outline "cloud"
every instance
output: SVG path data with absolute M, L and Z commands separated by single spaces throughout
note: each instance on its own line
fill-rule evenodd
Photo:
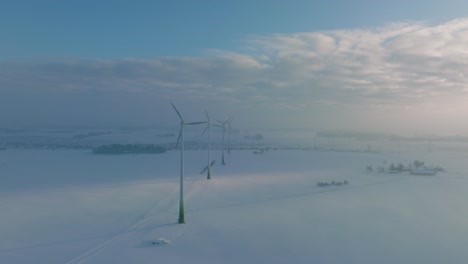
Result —
M 164 108 L 170 99 L 184 103 L 191 112 L 198 107 L 200 113 L 206 105 L 219 108 L 219 115 L 229 115 L 230 110 L 243 114 L 256 112 L 245 117 L 245 124 L 259 124 L 263 120 L 273 121 L 267 115 L 274 115 L 281 119 L 278 124 L 289 125 L 303 124 L 303 119 L 308 118 L 311 126 L 352 127 L 356 119 L 364 119 L 369 122 L 359 121 L 369 128 L 377 127 L 390 120 L 394 120 L 387 126 L 392 127 L 398 121 L 406 127 L 417 126 L 418 120 L 436 118 L 439 124 L 468 131 L 468 127 L 455 126 L 452 121 L 468 113 L 463 99 L 468 99 L 468 48 L 468 19 L 458 19 L 435 25 L 418 22 L 391 23 L 383 27 L 252 36 L 246 39 L 247 48 L 242 52 L 211 50 L 199 57 L 173 57 L 148 59 L 84 60 L 75 59 L 33 62 L 0 62 L 0 93 L 5 104 L 0 109 L 11 113 L 12 101 L 26 99 L 34 107 L 17 110 L 17 118 L 9 117 L 10 121 L 15 120 L 19 124 L 34 121 L 26 115 L 34 112 L 33 108 L 41 107 L 47 109 L 41 122 L 51 119 L 47 115 L 55 116 L 57 122 L 74 122 L 54 113 L 61 105 L 55 100 L 72 101 L 69 105 L 77 108 L 72 111 L 83 122 L 93 119 L 91 112 L 98 110 L 116 112 L 128 118 L 114 118 L 111 124 L 125 123 L 130 121 L 149 125 L 141 120 L 151 117 L 148 111 L 168 113 Z M 127 115 L 142 116 L 136 120 Z M 425 126 L 430 127 L 431 122 L 424 121 Z M 81 107 L 90 107 L 86 112 Z M 131 109 L 126 112 L 122 107 Z

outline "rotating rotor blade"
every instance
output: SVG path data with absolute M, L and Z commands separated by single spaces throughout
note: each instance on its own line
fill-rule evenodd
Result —
M 176 147 L 178 147 L 182 134 L 182 129 L 184 128 L 181 128 L 179 134 L 176 145 Z
M 208 124 L 204 130 L 201 135 L 203 136 L 206 131 L 208 130 L 209 126 Z
M 183 123 L 184 121 L 180 113 L 173 103 L 172 102 L 171 100 L 171 104 L 179 117 L 180 118 Z
M 231 117 L 231 118 L 226 121 L 229 127 L 229 130 L 232 130 L 231 122 L 232 122 L 234 118 Z
M 222 128 L 222 126 L 215 124 L 213 124 L 211 125 L 217 127 Z
M 186 123 L 186 125 L 193 125 L 204 124 L 208 122 L 188 122 L 190 123 Z

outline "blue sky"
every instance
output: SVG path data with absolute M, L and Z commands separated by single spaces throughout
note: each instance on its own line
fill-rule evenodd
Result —
M 124 127 L 177 126 L 169 101 L 174 101 L 192 120 L 202 116 L 205 109 L 216 113 L 219 120 L 234 116 L 239 127 L 334 129 L 361 130 L 418 134 L 438 133 L 451 134 L 468 134 L 468 124 L 461 122 L 468 114 L 466 103 L 468 99 L 468 49 L 468 19 L 464 16 L 468 3 L 461 1 L 277 1 L 81 1 L 3 1 L 0 11 L 0 116 L 4 127 Z
M 262 0 L 252 1 L 247 0 L 229 1 L 95 1 L 86 0 L 75 1 L 43 0 L 45 1 L 2 1 L 2 7 L 0 11 L 0 32 L 2 41 L 0 52 L 0 60 L 57 57 L 115 58 L 137 57 L 142 58 L 165 56 L 202 56 L 206 49 L 217 49 L 238 50 L 242 48 L 245 38 L 252 35 L 305 32 L 349 28 L 382 26 L 386 22 L 411 20 L 442 21 L 461 16 L 468 10 L 468 3 L 464 1 L 376 1 L 362 0 L 354 1 L 340 0 L 318 1 L 303 0 L 295 1 Z

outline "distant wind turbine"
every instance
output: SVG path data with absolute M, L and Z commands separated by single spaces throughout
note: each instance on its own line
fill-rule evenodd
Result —
M 231 119 L 227 119 L 229 120 L 223 121 L 217 120 L 221 125 L 214 124 L 212 125 L 221 128 L 222 128 L 222 160 L 221 165 L 225 165 L 224 153 L 225 145 L 225 141 L 226 125 L 229 121 Z
M 187 125 L 194 125 L 203 124 L 207 122 L 193 122 L 185 123 L 180 113 L 173 103 L 171 101 L 171 104 L 180 119 L 180 130 L 176 145 L 177 147 L 180 141 L 181 143 L 181 154 L 180 175 L 180 190 L 179 211 L 179 216 L 178 223 L 181 224 L 185 223 L 184 212 L 183 188 L 184 174 L 184 126 Z
M 207 179 L 211 179 L 211 159 L 210 155 L 211 141 L 211 123 L 210 118 L 207 111 L 205 109 L 205 113 L 207 118 L 207 126 L 203 132 L 202 135 L 208 130 L 208 157 L 207 174 Z
M 233 120 L 233 118 L 231 118 L 227 121 L 228 127 L 228 154 L 230 154 L 231 146 L 231 144 L 230 137 L 233 130 L 231 124 L 231 123 Z

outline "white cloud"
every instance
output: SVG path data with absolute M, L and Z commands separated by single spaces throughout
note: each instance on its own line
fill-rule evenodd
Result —
M 273 114 L 296 117 L 287 119 L 288 124 L 298 123 L 299 117 L 307 117 L 318 126 L 352 126 L 352 117 L 369 119 L 368 127 L 377 126 L 388 116 L 400 115 L 402 125 L 409 127 L 420 119 L 437 118 L 444 119 L 439 115 L 430 115 L 431 111 L 439 110 L 450 116 L 445 119 L 455 120 L 457 116 L 468 114 L 464 99 L 468 99 L 468 48 L 468 19 L 457 19 L 442 24 L 430 25 L 418 22 L 393 23 L 383 27 L 288 34 L 258 35 L 247 39 L 249 53 L 215 50 L 210 50 L 202 57 L 179 57 L 148 59 L 97 60 L 79 60 L 36 62 L 5 62 L 0 64 L 0 93 L 10 100 L 19 100 L 23 95 L 34 96 L 47 108 L 48 98 L 67 100 L 75 97 L 91 107 L 107 103 L 107 98 L 117 97 L 132 98 L 125 107 L 132 107 L 136 115 L 156 107 L 148 105 L 155 101 L 162 105 L 169 100 L 180 100 L 192 105 L 199 105 L 202 111 L 205 104 L 221 107 L 220 115 L 230 111 L 248 112 L 254 108 L 259 114 L 246 117 L 246 124 L 258 124 L 263 115 Z M 17 119 L 31 120 L 19 114 Z M 415 109 L 409 115 L 407 109 Z M 59 107 L 52 102 L 50 107 Z M 97 101 L 88 98 L 93 96 Z M 5 105 L 2 109 L 8 112 Z

